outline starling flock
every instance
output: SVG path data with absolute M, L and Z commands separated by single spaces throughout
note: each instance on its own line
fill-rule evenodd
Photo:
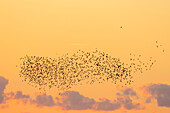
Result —
M 66 54 L 60 57 L 56 58 L 43 57 L 35 56 L 30 56 L 26 55 L 25 57 L 20 58 L 21 63 L 20 66 L 20 77 L 29 84 L 40 89 L 47 87 L 51 88 L 53 87 L 57 87 L 59 91 L 60 90 L 64 91 L 69 89 L 73 86 L 81 84 L 84 82 L 87 84 L 92 84 L 98 82 L 98 83 L 109 82 L 116 84 L 119 82 L 121 82 L 126 85 L 130 85 L 133 81 L 132 78 L 133 78 L 132 74 L 138 71 L 142 73 L 147 70 L 151 70 L 152 67 L 156 60 L 153 60 L 151 56 L 150 59 L 147 63 L 142 61 L 142 56 L 140 55 L 135 55 L 130 54 L 131 58 L 130 59 L 131 63 L 126 65 L 123 61 L 122 63 L 119 58 L 115 58 L 111 57 L 108 53 L 102 52 L 97 49 L 93 50 L 95 51 L 90 52 L 79 50 L 73 54 L 72 55 Z

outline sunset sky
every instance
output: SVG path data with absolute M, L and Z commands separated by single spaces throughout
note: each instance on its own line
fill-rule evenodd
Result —
M 170 0 L 0 0 L 0 113 L 80 113 L 136 113 L 170 113 L 170 45 Z M 30 55 L 55 58 L 66 53 L 73 53 L 80 49 L 87 51 L 94 51 L 96 47 L 99 50 L 107 53 L 116 58 L 120 58 L 122 62 L 129 63 L 130 53 L 142 55 L 144 61 L 147 61 L 151 57 L 156 60 L 152 70 L 133 74 L 134 83 L 123 87 L 119 84 L 105 83 L 101 84 L 85 85 L 75 86 L 59 95 L 57 88 L 48 89 L 42 93 L 36 88 L 29 85 L 19 77 L 19 67 L 15 67 L 20 64 L 20 58 L 26 55 Z M 158 49 L 156 46 L 156 41 L 163 46 Z M 161 51 L 165 48 L 165 52 Z

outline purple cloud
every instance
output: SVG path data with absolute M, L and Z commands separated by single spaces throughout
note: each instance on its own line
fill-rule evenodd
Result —
M 84 96 L 79 94 L 78 92 L 72 91 L 67 91 L 63 93 L 60 94 L 62 98 L 61 97 L 61 101 L 57 96 L 56 99 L 58 101 L 57 105 L 62 107 L 63 109 L 70 110 L 86 110 L 88 109 L 100 111 L 113 111 L 118 109 L 122 107 L 120 106 L 124 106 L 124 108 L 129 110 L 134 109 L 138 110 L 143 109 L 143 108 L 140 103 L 133 103 L 129 96 L 130 95 L 138 96 L 135 94 L 137 93 L 133 93 L 132 90 L 128 90 L 128 91 L 127 95 L 120 94 L 120 96 L 116 99 L 118 100 L 114 100 L 114 102 L 109 101 L 111 100 L 105 99 L 104 99 L 99 102 L 95 101 L 95 100 Z M 125 93 L 127 91 L 126 89 Z
M 40 107 L 45 106 L 49 106 L 47 107 L 55 106 L 56 105 L 54 101 L 52 96 L 50 95 L 42 94 L 44 95 L 38 95 L 35 100 L 31 100 L 31 103 L 36 103 L 37 105 L 38 106 L 42 106 Z
M 140 103 L 133 103 L 131 97 L 132 96 L 134 96 L 138 98 L 138 96 L 136 92 L 131 88 L 125 88 L 127 89 L 119 90 L 121 91 L 115 94 L 118 96 L 118 100 L 124 107 L 125 108 L 128 110 L 135 109 L 137 110 L 144 109 L 144 107 L 142 107 Z
M 4 95 L 4 90 L 7 84 L 8 84 L 8 80 L 3 77 L 0 76 L 0 103 L 1 103 L 5 100 L 15 99 L 17 100 L 21 100 L 25 103 L 29 101 L 31 104 L 35 104 L 40 107 L 46 106 L 49 107 L 55 106 L 59 106 L 64 109 L 69 110 L 88 110 L 88 109 L 100 111 L 113 111 L 121 108 L 121 106 L 125 106 L 123 107 L 129 110 L 134 109 L 140 109 L 141 107 L 140 103 L 133 103 L 131 99 L 130 100 L 130 96 L 137 96 L 136 92 L 133 89 L 129 88 L 124 90 L 119 93 L 117 93 L 118 98 L 113 102 L 111 100 L 105 99 L 101 100 L 98 102 L 91 98 L 83 96 L 79 92 L 73 91 L 67 91 L 63 93 L 60 94 L 61 98 L 57 97 L 55 98 L 57 101 L 57 103 L 55 103 L 52 96 L 50 95 L 42 94 L 44 95 L 38 95 L 37 94 L 36 99 L 32 100 L 30 96 L 28 95 L 23 94 L 22 91 L 17 91 L 15 94 L 14 92 L 6 93 Z
M 136 92 L 131 88 L 128 88 L 124 90 L 123 93 L 124 95 L 137 96 Z
M 85 97 L 81 95 L 77 92 L 73 91 L 67 91 L 63 93 L 61 93 L 61 95 L 63 98 L 62 97 L 62 102 L 59 102 L 56 104 L 67 110 L 83 110 L 92 109 L 94 104 L 96 103 L 94 99 L 91 99 L 87 97 Z
M 121 106 L 122 105 L 118 102 L 113 102 L 115 103 L 110 102 L 110 100 L 106 99 L 105 100 L 101 102 L 97 102 L 96 105 L 96 110 L 108 111 L 112 111 L 120 108 Z
M 131 88 L 127 88 L 125 89 L 119 91 L 121 92 L 117 92 L 116 95 L 119 96 L 123 96 L 124 95 L 129 96 L 133 96 L 138 97 L 137 93 Z
M 0 77 L 0 105 L 4 100 L 4 88 L 5 90 L 7 83 L 8 85 L 8 80 L 1 76 Z
M 17 91 L 17 92 L 14 98 L 17 99 L 30 98 L 30 96 L 28 95 L 23 95 L 21 91 Z
M 131 101 L 130 97 L 126 97 L 123 103 L 124 107 L 129 110 L 133 109 L 140 110 L 138 109 L 143 109 L 140 104 L 141 103 L 132 103 L 132 99 Z
M 151 94 L 157 101 L 158 106 L 163 107 L 170 107 L 170 85 L 164 84 L 151 84 L 148 86 L 144 86 L 145 90 Z

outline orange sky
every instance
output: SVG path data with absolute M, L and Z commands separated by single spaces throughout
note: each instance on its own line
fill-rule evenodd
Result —
M 170 27 L 170 0 L 0 0 L 0 53 L 1 51 L 0 60 L 0 76 L 2 76 L 9 80 L 9 82 L 4 92 L 15 92 L 20 90 L 25 94 L 29 94 L 33 98 L 35 98 L 37 92 L 40 92 L 35 88 L 30 86 L 22 82 L 19 76 L 19 69 L 15 67 L 19 62 L 19 58 L 28 55 L 45 56 L 54 58 L 66 53 L 72 53 L 80 49 L 88 51 L 93 51 L 96 47 L 100 50 L 108 53 L 114 57 L 119 58 L 124 62 L 129 62 L 130 53 L 141 54 L 147 60 L 151 56 L 157 61 L 152 70 L 141 74 L 140 73 L 134 74 L 134 85 L 128 86 L 136 89 L 141 96 L 142 94 L 138 88 L 144 85 L 151 83 L 161 83 L 170 85 L 169 67 L 170 61 L 170 48 L 169 44 L 170 40 L 170 35 L 169 31 Z M 108 83 L 100 84 L 77 86 L 73 87 L 71 90 L 77 91 L 87 97 L 96 99 L 103 98 L 114 99 L 115 92 L 117 89 L 115 85 Z M 39 110 L 43 113 L 51 111 L 51 113 L 56 112 L 54 108 L 43 108 L 43 111 L 39 108 L 32 105 L 25 106 L 21 104 L 16 104 L 11 100 L 10 106 L 14 106 L 4 109 L 0 109 L 0 111 L 12 113 L 12 109 L 16 108 L 20 109 L 20 113 L 26 107 L 31 108 L 29 112 L 34 113 Z M 131 110 L 126 113 L 142 113 L 146 110 L 154 113 L 166 113 L 170 112 L 170 108 L 163 107 L 159 107 L 155 104 L 150 104 L 144 111 L 140 110 Z M 164 54 L 161 49 L 157 49 L 155 45 L 156 39 L 166 49 Z M 54 96 L 57 94 L 56 89 L 53 88 L 45 93 Z M 115 113 L 123 113 L 125 110 L 112 111 Z M 90 113 L 93 111 L 83 111 L 82 112 Z M 119 26 L 123 26 L 122 30 Z M 156 111 L 152 110 L 156 108 Z M 74 111 L 75 113 L 80 111 Z

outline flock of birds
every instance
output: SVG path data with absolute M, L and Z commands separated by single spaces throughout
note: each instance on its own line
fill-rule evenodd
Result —
M 142 73 L 145 71 L 151 70 L 152 67 L 156 61 L 151 56 L 148 62 L 144 62 L 142 59 L 142 55 L 137 55 L 130 53 L 130 63 L 128 64 L 123 63 L 125 62 L 121 62 L 119 58 L 114 58 L 108 54 L 104 52 L 102 52 L 97 49 L 95 51 L 89 52 L 81 50 L 79 50 L 73 54 L 72 55 L 66 54 L 60 57 L 56 58 L 43 57 L 35 56 L 30 56 L 26 55 L 25 57 L 20 58 L 21 62 L 20 67 L 20 77 L 29 84 L 35 87 L 38 87 L 40 90 L 45 88 L 46 87 L 53 88 L 51 87 L 56 87 L 60 90 L 66 90 L 72 87 L 73 86 L 85 83 L 88 84 L 92 84 L 97 82 L 100 83 L 107 82 L 111 82 L 115 84 L 122 82 L 126 85 L 130 85 L 133 81 L 133 77 L 132 74 L 136 72 L 140 72 Z
M 130 79 L 134 78 L 131 75 L 132 70 L 130 66 L 129 67 L 124 65 L 118 58 L 113 58 L 109 55 L 96 49 L 96 50 L 92 52 L 88 52 L 82 51 L 80 50 L 73 54 L 73 55 L 69 56 L 68 53 L 56 59 L 34 56 L 26 56 L 22 58 L 21 57 L 22 62 L 20 66 L 21 70 L 20 71 L 20 77 L 24 77 L 24 81 L 28 81 L 28 83 L 33 83 L 35 87 L 39 86 L 41 88 L 40 89 L 45 86 L 47 86 L 50 88 L 53 86 L 57 87 L 60 90 L 66 90 L 70 88 L 74 85 L 77 85 L 81 83 L 86 80 L 86 83 L 94 84 L 92 83 L 96 82 L 101 83 L 105 81 L 110 81 L 110 80 L 116 84 L 116 83 L 118 79 L 121 83 L 124 79 L 129 84 L 133 81 Z
M 157 48 L 161 48 L 163 52 L 165 52 L 165 48 L 164 50 L 163 45 L 159 44 L 157 40 L 156 42 L 156 46 Z

